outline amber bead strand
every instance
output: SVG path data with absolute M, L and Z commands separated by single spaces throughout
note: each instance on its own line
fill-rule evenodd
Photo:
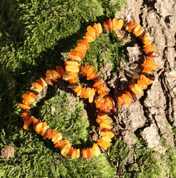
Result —
M 58 133 L 56 129 L 52 130 L 47 124 L 46 122 L 41 122 L 36 118 L 30 114 L 30 105 L 36 100 L 37 96 L 35 93 L 40 93 L 43 89 L 45 87 L 48 85 L 53 85 L 52 81 L 53 82 L 58 82 L 58 78 L 59 79 L 64 76 L 65 72 L 61 66 L 57 66 L 56 71 L 54 70 L 47 70 L 46 73 L 46 77 L 40 79 L 33 83 L 32 84 L 31 91 L 25 91 L 27 92 L 22 95 L 23 100 L 23 104 L 19 103 L 18 105 L 23 109 L 20 116 L 23 118 L 24 124 L 23 128 L 28 131 L 29 130 L 29 126 L 33 123 L 34 130 L 39 134 L 45 139 L 49 139 L 50 140 L 54 143 L 54 147 L 60 149 L 63 156 L 69 155 L 72 159 L 80 157 L 89 159 L 94 156 L 98 156 L 101 152 L 100 151 L 100 147 L 105 150 L 110 146 L 111 138 L 114 137 L 114 133 L 111 129 L 111 120 L 108 115 L 104 112 L 103 116 L 102 114 L 97 116 L 97 121 L 100 125 L 100 135 L 102 138 L 97 140 L 97 145 L 95 142 L 93 146 L 94 147 L 83 149 L 79 149 L 72 147 L 71 143 L 67 140 L 63 140 L 62 138 L 62 134 Z M 113 108 L 112 103 L 110 99 L 106 99 L 105 103 L 108 103 L 106 104 L 102 104 L 110 110 L 114 109 Z
M 60 149 L 63 156 L 69 155 L 72 159 L 81 157 L 87 159 L 89 159 L 94 156 L 98 156 L 101 152 L 101 149 L 107 150 L 110 145 L 111 140 L 114 136 L 112 129 L 111 122 L 112 124 L 111 118 L 108 116 L 114 108 L 115 106 L 113 99 L 109 95 L 109 90 L 106 86 L 105 82 L 100 78 L 98 73 L 94 71 L 94 67 L 87 64 L 83 67 L 81 65 L 81 60 L 85 57 L 86 51 L 89 47 L 89 42 L 93 42 L 102 32 L 106 33 L 113 30 L 115 31 L 123 29 L 124 27 L 126 31 L 131 32 L 137 37 L 141 38 L 144 45 L 143 50 L 147 55 L 146 60 L 142 64 L 142 72 L 139 79 L 136 84 L 131 84 L 129 87 L 129 91 L 125 91 L 125 93 L 119 96 L 115 95 L 115 99 L 117 100 L 118 104 L 118 108 L 120 108 L 122 104 L 130 104 L 131 100 L 137 96 L 142 93 L 142 90 L 147 88 L 147 86 L 153 83 L 154 77 L 152 74 L 153 69 L 158 67 L 153 58 L 155 57 L 156 47 L 152 45 L 148 35 L 145 34 L 143 29 L 140 25 L 135 22 L 124 23 L 122 19 L 118 20 L 116 17 L 112 20 L 109 18 L 103 25 L 94 23 L 93 27 L 89 26 L 87 27 L 87 31 L 85 35 L 78 43 L 76 48 L 71 50 L 67 61 L 65 61 L 65 70 L 60 66 L 56 66 L 56 70 L 46 70 L 46 77 L 41 78 L 32 84 L 31 91 L 26 91 L 22 96 L 22 103 L 17 104 L 23 109 L 21 112 L 21 117 L 23 118 L 24 124 L 23 128 L 26 130 L 29 130 L 29 126 L 33 123 L 34 130 L 39 134 L 43 136 L 44 139 L 48 139 L 53 141 L 55 147 Z M 95 105 L 98 110 L 96 121 L 100 126 L 100 134 L 101 138 L 96 141 L 92 147 L 83 149 L 79 149 L 72 147 L 71 143 L 67 140 L 62 140 L 62 133 L 57 133 L 56 129 L 52 130 L 47 124 L 46 122 L 41 122 L 30 114 L 30 105 L 35 101 L 37 97 L 36 93 L 40 93 L 46 85 L 53 85 L 52 81 L 53 82 L 57 82 L 61 77 L 65 80 L 70 82 L 70 86 L 77 94 L 81 98 L 87 98 L 91 104 L 94 100 Z M 93 88 L 84 88 L 77 83 L 79 79 L 78 76 L 80 75 L 87 77 L 87 80 L 93 80 L 94 82 Z

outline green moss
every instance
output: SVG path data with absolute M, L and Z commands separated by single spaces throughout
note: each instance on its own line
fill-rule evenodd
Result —
M 0 160 L 0 176 L 3 177 L 71 177 L 100 177 L 115 177 L 115 170 L 111 167 L 109 163 L 103 154 L 96 158 L 90 160 L 78 159 L 72 160 L 68 157 L 62 157 L 49 141 L 44 141 L 40 138 L 35 135 L 31 132 L 30 132 L 26 134 L 26 136 L 20 137 L 21 141 L 21 145 L 27 145 L 25 146 L 20 146 L 15 152 L 15 156 L 7 160 Z M 13 158 L 17 157 L 17 159 Z
M 41 106 L 40 113 L 41 111 L 40 117 L 42 121 L 46 121 L 51 128 L 54 129 L 56 128 L 59 132 L 63 134 L 63 138 L 69 140 L 73 144 L 81 144 L 81 143 L 86 141 L 88 137 L 88 134 L 87 129 L 89 125 L 89 122 L 87 117 L 85 116 L 84 107 L 83 103 L 72 99 L 72 102 L 71 100 L 71 96 L 67 99 L 68 94 L 59 92 L 60 93 L 57 93 L 49 99 L 44 101 L 43 105 Z M 69 106 L 72 105 L 74 106 Z
M 99 38 L 98 36 L 95 41 L 96 42 L 90 43 L 90 48 L 86 53 L 85 59 L 83 59 L 83 64 L 88 63 L 91 65 L 93 65 L 97 71 L 101 73 L 100 69 L 105 66 L 110 62 L 112 69 L 112 73 L 116 71 L 118 66 L 118 62 L 120 61 L 124 61 L 125 60 L 125 56 L 123 55 L 122 50 L 127 46 L 125 45 L 124 47 L 124 42 L 118 40 L 117 36 L 116 36 L 114 31 L 110 32 L 106 33 L 108 34 L 101 34 Z
M 153 177 L 163 177 L 167 170 L 162 167 L 162 160 L 158 160 L 154 157 L 153 153 L 154 151 L 155 150 L 147 148 L 144 140 L 138 140 L 136 136 L 136 138 L 138 143 L 135 147 L 129 147 L 128 145 L 123 143 L 120 139 L 116 140 L 116 141 L 115 145 L 111 148 L 110 153 L 110 159 L 113 163 L 117 170 L 117 175 L 121 177 L 138 177 L 142 178 Z

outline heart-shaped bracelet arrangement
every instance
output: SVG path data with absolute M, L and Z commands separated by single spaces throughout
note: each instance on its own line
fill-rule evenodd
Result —
M 121 19 L 118 20 L 117 18 L 111 19 L 110 18 L 102 24 L 98 23 L 87 27 L 87 31 L 83 37 L 78 43 L 76 48 L 71 50 L 67 60 L 65 62 L 65 69 L 61 66 L 56 66 L 56 70 L 47 70 L 45 76 L 45 77 L 39 79 L 32 83 L 32 87 L 22 95 L 22 103 L 17 104 L 23 109 L 19 115 L 23 118 L 24 124 L 23 128 L 28 131 L 30 126 L 33 122 L 33 127 L 35 131 L 46 139 L 52 140 L 54 147 L 60 149 L 63 156 L 69 155 L 72 159 L 77 158 L 81 158 L 90 159 L 91 157 L 100 155 L 102 150 L 106 150 L 110 145 L 111 140 L 114 136 L 111 124 L 113 122 L 109 116 L 116 106 L 119 108 L 123 105 L 128 105 L 134 100 L 135 102 L 137 96 L 141 94 L 143 89 L 147 89 L 148 85 L 152 84 L 155 77 L 152 73 L 153 69 L 159 66 L 155 63 L 153 58 L 157 55 L 155 46 L 151 42 L 148 35 L 144 32 L 143 27 L 135 22 L 125 22 Z M 94 102 L 97 109 L 97 116 L 96 121 L 100 127 L 100 139 L 89 148 L 80 149 L 74 148 L 69 140 L 64 140 L 61 133 L 55 129 L 53 131 L 47 124 L 47 122 L 42 122 L 33 116 L 31 116 L 30 105 L 36 100 L 37 96 L 43 89 L 45 87 L 49 85 L 53 85 L 53 82 L 57 82 L 60 77 L 61 79 L 70 82 L 69 87 L 81 98 L 88 99 L 89 103 Z M 121 30 L 125 30 L 130 33 L 132 33 L 142 41 L 144 45 L 143 50 L 145 53 L 145 59 L 140 67 L 141 69 L 136 83 L 130 84 L 128 90 L 127 90 L 120 94 L 115 94 L 113 98 L 109 96 L 109 89 L 103 79 L 99 75 L 92 65 L 90 67 L 88 63 L 83 67 L 81 64 L 81 60 L 85 57 L 86 51 L 89 47 L 89 43 L 94 41 L 101 33 L 106 33 L 109 31 L 115 31 L 118 37 L 121 39 L 123 38 L 117 34 Z M 79 79 L 79 75 L 86 77 L 86 80 L 93 80 L 93 87 L 84 87 L 78 83 Z

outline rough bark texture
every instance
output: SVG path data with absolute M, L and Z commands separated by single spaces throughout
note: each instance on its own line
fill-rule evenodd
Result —
M 133 103 L 128 106 L 124 106 L 118 110 L 118 115 L 114 117 L 119 125 L 119 127 L 122 131 L 122 136 L 123 140 L 131 146 L 135 145 L 136 143 L 135 139 L 132 133 L 136 133 L 141 135 L 143 139 L 147 140 L 148 147 L 153 148 L 161 153 L 165 153 L 168 149 L 162 145 L 161 141 L 164 137 L 168 146 L 170 145 L 174 146 L 174 140 L 172 136 L 171 131 L 176 125 L 176 78 L 176 70 L 175 66 L 176 52 L 176 47 L 175 43 L 176 35 L 176 2 L 169 0 L 128 0 L 124 8 L 122 8 L 120 12 L 117 12 L 116 17 L 121 18 L 128 21 L 135 21 L 139 24 L 144 27 L 145 31 L 149 33 L 153 44 L 157 47 L 160 56 L 154 59 L 160 67 L 154 72 L 155 78 L 154 83 L 146 90 L 144 90 L 143 95 L 139 97 L 138 101 Z M 129 57 L 131 63 L 139 59 L 135 57 L 135 50 L 132 47 L 126 50 L 131 54 L 130 49 L 134 54 L 130 58 L 130 54 Z M 128 65 L 129 69 L 130 67 L 129 63 Z

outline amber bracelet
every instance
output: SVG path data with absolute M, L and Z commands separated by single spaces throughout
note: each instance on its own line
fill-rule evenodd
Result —
M 101 25 L 100 23 L 96 24 L 96 22 L 92 27 L 88 25 L 85 35 L 78 43 L 76 48 L 71 50 L 68 57 L 69 59 L 65 61 L 65 71 L 62 66 L 56 66 L 56 70 L 47 70 L 44 78 L 41 78 L 32 84 L 31 91 L 26 91 L 22 96 L 22 103 L 17 103 L 22 109 L 20 116 L 23 117 L 24 124 L 23 128 L 26 130 L 29 130 L 29 126 L 33 123 L 33 128 L 38 134 L 42 135 L 44 139 L 49 139 L 54 143 L 54 147 L 60 149 L 63 156 L 69 155 L 72 159 L 81 157 L 87 159 L 89 159 L 94 156 L 98 156 L 101 152 L 101 149 L 106 150 L 110 145 L 111 140 L 114 136 L 111 125 L 112 121 L 110 117 L 111 112 L 116 107 L 120 108 L 121 106 L 126 104 L 130 104 L 132 100 L 135 100 L 137 96 L 141 94 L 143 89 L 146 89 L 148 85 L 152 84 L 154 79 L 154 75 L 152 73 L 153 69 L 158 67 L 153 58 L 156 57 L 156 48 L 149 39 L 149 35 L 146 34 L 141 26 L 135 22 L 125 22 L 121 19 L 114 18 L 113 20 L 109 19 Z M 100 126 L 100 134 L 101 138 L 97 140 L 97 143 L 94 143 L 92 147 L 83 149 L 79 149 L 72 147 L 72 144 L 67 140 L 62 140 L 62 134 L 55 129 L 53 130 L 48 126 L 46 122 L 41 122 L 36 118 L 30 114 L 31 105 L 36 99 L 38 94 L 42 91 L 45 86 L 54 84 L 51 82 L 57 82 L 61 78 L 62 78 L 70 83 L 69 87 L 81 98 L 88 99 L 89 103 L 94 102 L 98 112 L 97 116 L 96 121 Z M 146 60 L 142 63 L 141 68 L 141 73 L 136 83 L 129 86 L 129 90 L 127 90 L 123 93 L 119 94 L 115 94 L 114 99 L 115 97 L 116 103 L 109 95 L 109 90 L 106 85 L 106 84 L 96 71 L 95 72 L 94 67 L 87 64 L 83 67 L 81 65 L 81 60 L 85 57 L 86 51 L 89 47 L 89 43 L 94 41 L 101 33 L 106 33 L 113 30 L 116 32 L 119 30 L 126 30 L 127 32 L 131 32 L 137 37 L 142 40 L 144 45 L 143 50 L 146 54 Z M 89 88 L 83 87 L 78 83 L 79 75 L 83 75 L 88 80 L 93 80 L 94 83 L 92 88 L 88 87 Z

